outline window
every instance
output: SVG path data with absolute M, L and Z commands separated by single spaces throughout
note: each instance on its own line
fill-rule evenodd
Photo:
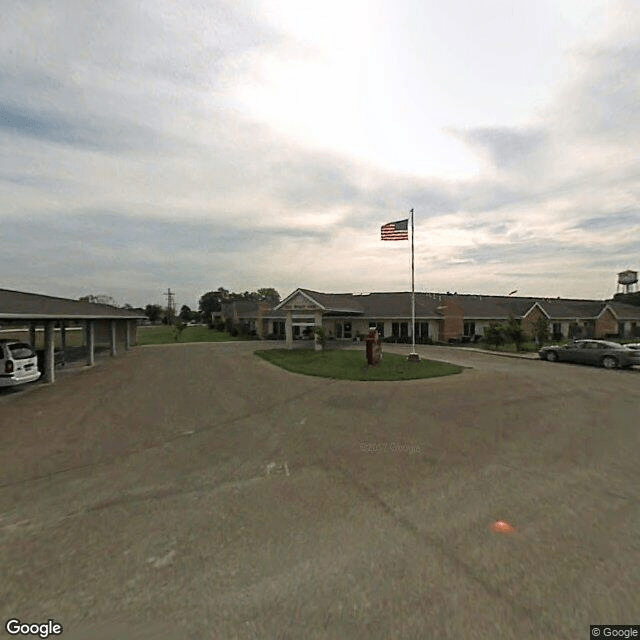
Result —
M 429 333 L 428 322 L 426 321 L 420 321 L 415 323 L 415 335 L 416 339 L 419 338 L 424 338 L 428 337 Z
M 344 338 L 351 338 L 351 333 L 352 329 L 351 326 L 351 322 L 344 322 Z
M 471 321 L 467 321 L 465 322 L 464 323 L 464 331 L 463 329 L 464 336 L 471 336 L 475 335 L 475 322 Z
M 408 322 L 401 322 L 400 325 L 400 336 L 405 338 L 408 337 Z
M 336 337 L 337 339 L 341 339 L 342 337 L 342 331 L 343 327 L 341 322 L 336 322 Z
M 34 357 L 35 353 L 29 345 L 22 343 L 14 343 L 8 345 L 9 354 L 12 359 L 24 359 Z
M 399 337 L 400 335 L 400 323 L 396 322 L 392 322 L 392 336 L 395 337 Z
M 384 322 L 379 322 L 377 323 L 376 324 L 376 328 L 378 332 L 380 338 L 384 337 Z

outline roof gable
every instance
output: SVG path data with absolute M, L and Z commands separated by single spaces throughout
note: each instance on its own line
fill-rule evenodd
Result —
M 544 316 L 548 319 L 550 317 L 548 313 L 542 308 L 540 304 L 536 301 L 529 309 L 524 315 L 523 313 L 523 318 L 525 318 L 532 313 L 536 309 L 540 310 Z
M 273 310 L 284 311 L 305 310 L 305 311 L 318 309 L 325 310 L 324 306 L 305 291 L 301 289 L 296 289 L 293 293 L 288 296 L 280 303 Z

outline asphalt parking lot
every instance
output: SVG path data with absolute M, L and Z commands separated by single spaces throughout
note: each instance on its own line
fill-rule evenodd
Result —
M 417 347 L 420 355 L 473 367 L 456 376 L 404 382 L 349 382 L 307 377 L 283 371 L 252 355 L 257 343 L 200 343 L 142 347 L 77 374 L 60 375 L 58 384 L 0 397 L 0 605 L 3 619 L 40 622 L 52 619 L 64 626 L 63 638 L 172 638 L 205 640 L 235 638 L 375 639 L 410 638 L 589 638 L 589 625 L 640 623 L 640 370 L 619 371 L 497 356 L 443 347 Z M 502 519 L 516 527 L 515 534 L 494 533 L 489 526 Z

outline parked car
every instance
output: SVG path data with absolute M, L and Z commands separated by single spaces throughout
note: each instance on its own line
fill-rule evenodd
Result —
M 630 344 L 625 344 L 626 347 L 629 348 L 636 350 L 640 350 L 640 343 L 632 343 Z
M 40 378 L 41 373 L 38 369 L 37 362 L 37 355 L 30 345 L 15 340 L 3 339 L 0 342 L 0 387 L 5 387 L 18 385 L 34 381 Z
M 563 346 L 551 346 L 543 347 L 539 352 L 540 358 L 553 362 L 562 361 L 603 366 L 608 369 L 625 368 L 635 365 L 640 365 L 640 351 L 612 342 L 600 340 L 577 340 Z

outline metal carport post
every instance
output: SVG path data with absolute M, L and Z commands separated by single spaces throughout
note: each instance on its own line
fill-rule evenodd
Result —
M 44 380 L 49 383 L 53 383 L 55 380 L 54 365 L 55 367 L 55 340 L 54 333 L 55 321 L 47 321 L 45 324 L 45 334 L 44 371 Z
M 94 322 L 88 319 L 85 323 L 85 331 L 86 353 L 86 362 L 87 366 L 94 366 L 94 347 L 95 343 L 94 330 Z

